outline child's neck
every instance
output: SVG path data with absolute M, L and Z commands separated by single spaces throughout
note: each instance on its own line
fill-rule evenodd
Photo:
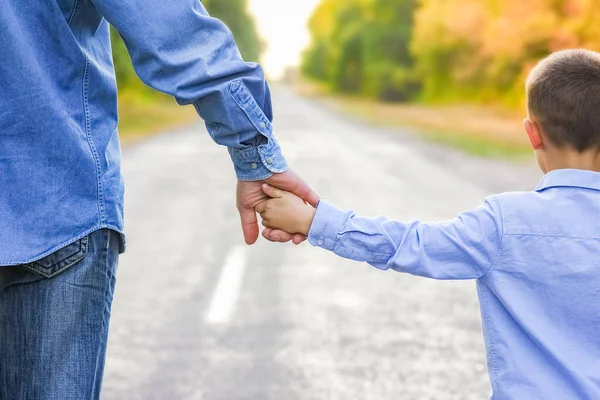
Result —
M 588 150 L 580 153 L 572 149 L 555 149 L 548 150 L 545 162 L 545 168 L 546 172 L 558 169 L 576 169 L 600 172 L 600 150 Z

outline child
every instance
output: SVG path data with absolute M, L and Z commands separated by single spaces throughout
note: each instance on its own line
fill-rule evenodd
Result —
M 322 201 L 315 210 L 292 194 L 265 185 L 264 190 L 272 199 L 257 208 L 265 226 L 308 236 L 309 242 L 344 257 L 368 263 L 380 269 L 389 269 L 435 279 L 477 279 L 489 371 L 493 392 L 492 399 L 558 399 L 600 399 L 600 172 L 600 53 L 583 50 L 568 50 L 553 54 L 539 63 L 527 79 L 528 118 L 523 123 L 544 177 L 534 191 L 506 193 L 490 197 L 478 208 L 464 213 L 455 219 L 441 223 L 399 222 L 381 218 L 363 218 Z

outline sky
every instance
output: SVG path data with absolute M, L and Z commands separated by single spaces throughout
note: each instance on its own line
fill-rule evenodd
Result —
M 321 0 L 249 0 L 249 7 L 256 20 L 259 31 L 261 36 L 268 46 L 262 57 L 262 64 L 270 78 L 279 78 L 287 66 L 295 66 L 299 64 L 301 52 L 309 44 L 309 36 L 306 25 L 312 12 Z

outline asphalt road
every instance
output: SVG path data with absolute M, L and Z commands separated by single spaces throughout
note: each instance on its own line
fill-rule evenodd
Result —
M 128 251 L 122 258 L 113 310 L 103 400 L 211 400 L 266 399 L 289 400 L 486 399 L 489 389 L 474 282 L 438 282 L 374 269 L 368 265 L 344 260 L 307 244 L 298 247 L 260 242 L 252 247 L 244 247 L 234 204 L 235 179 L 226 150 L 213 144 L 201 125 L 155 138 L 124 150 Z M 320 103 L 300 98 L 283 88 L 274 88 L 276 134 L 290 164 L 324 198 L 365 215 L 382 215 L 402 219 L 441 220 L 480 204 L 487 195 L 504 190 L 533 188 L 540 176 L 532 165 L 520 166 L 480 159 L 419 141 L 404 132 L 367 125 L 339 115 Z

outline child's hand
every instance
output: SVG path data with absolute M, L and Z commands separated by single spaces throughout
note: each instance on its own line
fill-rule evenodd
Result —
M 307 236 L 315 214 L 315 209 L 309 206 L 301 199 L 294 194 L 277 189 L 267 184 L 263 184 L 263 190 L 271 199 L 257 207 L 256 211 L 260 213 L 265 227 L 282 230 L 292 234 L 299 233 Z

